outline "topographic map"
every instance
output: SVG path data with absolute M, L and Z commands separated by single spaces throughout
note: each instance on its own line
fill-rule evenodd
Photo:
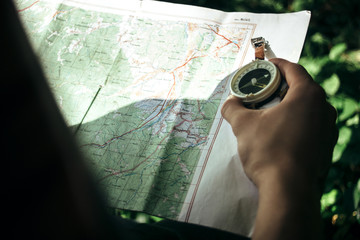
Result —
M 216 134 L 217 125 L 221 120 L 218 114 L 220 103 L 228 96 L 227 83 L 227 76 L 238 66 L 246 51 L 255 28 L 255 24 L 222 24 L 211 21 L 162 15 L 146 14 L 127 9 L 123 6 L 111 8 L 81 4 L 74 1 L 50 1 L 16 0 L 16 5 L 27 33 L 36 53 L 40 59 L 49 84 L 67 123 L 78 139 L 80 148 L 92 167 L 96 180 L 105 190 L 110 207 L 148 212 L 155 215 L 177 219 L 189 190 L 199 179 Z

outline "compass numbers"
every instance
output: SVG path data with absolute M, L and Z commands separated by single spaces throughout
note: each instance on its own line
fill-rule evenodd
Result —
M 232 79 L 231 84 L 231 90 L 234 95 L 243 99 L 244 102 L 253 102 L 262 101 L 273 93 L 279 85 L 280 79 L 278 71 L 275 65 L 268 61 L 261 60 L 257 60 L 245 66 L 236 72 Z

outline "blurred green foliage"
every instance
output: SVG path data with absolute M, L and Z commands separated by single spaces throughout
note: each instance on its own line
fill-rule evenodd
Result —
M 360 239 L 360 133 L 359 129 L 360 107 L 360 0 L 264 0 L 260 1 L 252 0 L 166 0 L 170 2 L 180 3 L 207 7 L 227 11 L 243 11 L 259 13 L 284 13 L 303 10 L 309 10 L 313 13 L 300 62 L 317 82 L 325 89 L 329 101 L 338 111 L 337 126 L 339 130 L 339 138 L 334 150 L 332 165 L 325 183 L 324 194 L 321 200 L 321 210 L 325 229 L 326 239 L 339 240 L 346 239 Z M 132 219 L 137 219 L 139 214 L 120 210 L 117 214 Z M 158 221 L 160 219 L 145 215 L 142 215 L 146 222 Z
M 160 221 L 164 219 L 156 216 L 153 216 L 145 213 L 127 210 L 118 209 L 112 208 L 108 208 L 109 213 L 112 215 L 121 217 L 125 219 L 131 219 L 139 223 L 155 223 Z

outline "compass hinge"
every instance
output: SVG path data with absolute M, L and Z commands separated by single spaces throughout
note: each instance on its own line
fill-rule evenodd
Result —
M 256 38 L 251 39 L 251 43 L 252 45 L 255 49 L 255 59 L 265 60 L 265 53 L 266 49 L 265 48 L 267 43 L 264 37 L 258 37 Z

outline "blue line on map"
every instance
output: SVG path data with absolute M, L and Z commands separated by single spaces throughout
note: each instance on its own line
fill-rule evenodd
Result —
M 184 153 L 190 149 L 191 148 L 193 148 L 202 144 L 206 142 L 206 140 L 202 140 L 204 141 L 200 141 L 199 143 L 188 146 L 187 148 L 183 150 L 179 153 L 173 153 L 169 154 L 166 156 L 159 158 L 161 159 L 165 159 L 171 156 L 172 155 L 180 155 Z
M 136 175 L 136 173 L 128 173 L 126 174 L 123 175 L 126 176 Z
M 137 130 L 141 130 L 151 127 L 157 123 L 160 122 L 164 114 L 165 114 L 169 111 L 172 106 L 176 104 L 177 100 L 175 100 L 175 101 L 165 108 L 158 118 L 156 118 L 156 120 L 152 122 L 150 122 L 142 127 L 143 128 L 141 128 Z

